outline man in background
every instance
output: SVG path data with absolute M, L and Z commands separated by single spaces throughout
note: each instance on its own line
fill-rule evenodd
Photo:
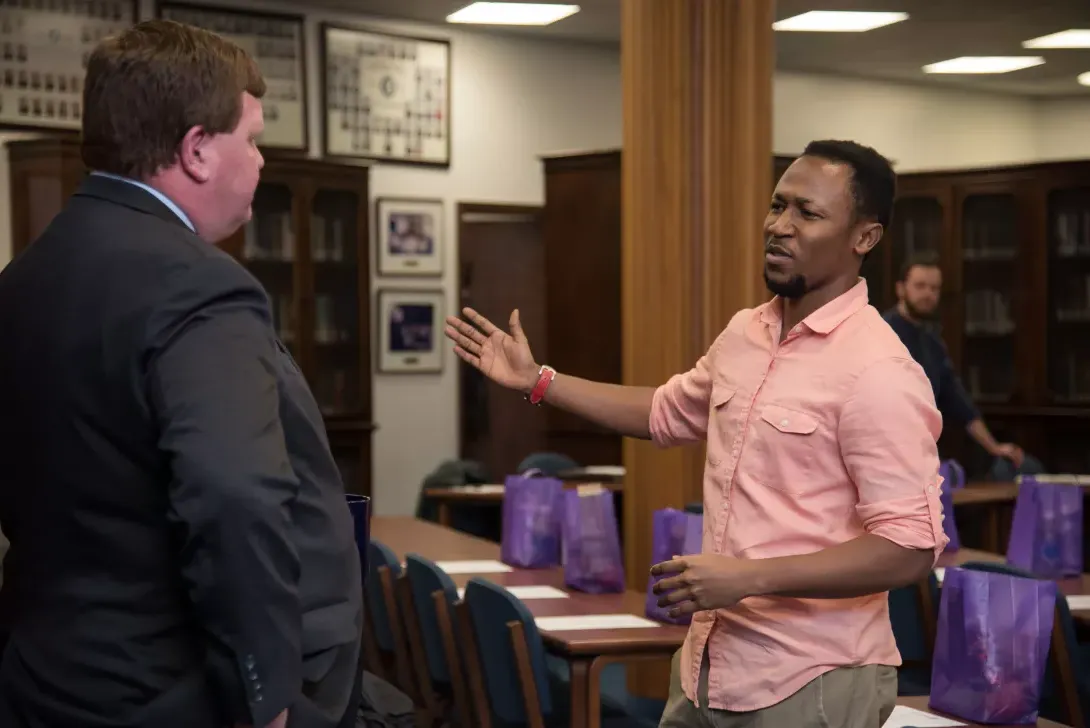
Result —
M 91 173 L 46 231 L 0 274 L 0 525 L 11 542 L 0 599 L 9 639 L 0 667 L 0 724 L 7 728 L 224 728 L 231 726 L 326 728 L 355 725 L 362 613 L 360 562 L 339 473 L 329 450 L 322 419 L 304 379 L 274 332 L 267 293 L 243 267 L 215 246 L 247 223 L 264 159 L 258 149 L 265 84 L 252 57 L 220 36 L 178 23 L 155 19 L 103 41 L 90 56 L 85 80 L 82 158 Z
M 942 284 L 942 274 L 937 255 L 933 253 L 924 253 L 910 259 L 903 268 L 896 286 L 897 304 L 882 315 L 898 335 L 915 360 L 921 365 L 933 388 L 937 405 L 946 423 L 965 427 L 972 438 L 991 456 L 1008 460 L 1018 469 L 1023 465 L 1024 453 L 1016 444 L 998 442 L 987 427 L 954 369 L 945 345 L 934 329 L 937 322 Z

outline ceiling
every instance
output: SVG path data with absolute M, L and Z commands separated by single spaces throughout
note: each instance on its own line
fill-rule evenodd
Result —
M 777 68 L 781 70 L 824 73 L 952 86 L 1038 96 L 1089 96 L 1090 89 L 1076 84 L 1076 75 L 1090 70 L 1090 50 L 1023 50 L 1021 41 L 1070 28 L 1090 28 L 1090 0 L 778 0 L 776 18 L 783 19 L 811 10 L 885 10 L 909 12 L 910 20 L 864 33 L 776 33 Z M 579 3 L 582 12 L 547 27 L 514 29 L 471 26 L 482 32 L 499 32 L 609 44 L 620 42 L 620 0 L 555 0 Z M 342 11 L 443 24 L 447 15 L 468 4 L 471 0 L 312 0 L 312 4 Z M 986 76 L 951 76 L 922 73 L 922 65 L 965 55 L 1043 55 L 1046 64 L 1006 74 Z

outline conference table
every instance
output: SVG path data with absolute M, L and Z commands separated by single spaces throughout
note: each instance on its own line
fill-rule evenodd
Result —
M 546 649 L 568 661 L 571 676 L 570 723 L 571 728 L 600 728 L 600 679 L 602 670 L 608 663 L 668 659 L 683 644 L 687 627 L 656 623 L 638 628 L 610 627 L 568 630 L 543 627 L 546 622 L 537 622 Z M 509 587 L 550 587 L 568 592 L 568 599 L 523 599 L 524 603 L 534 618 L 566 617 L 589 623 L 587 617 L 645 618 L 645 591 L 629 590 L 620 594 L 586 594 L 564 588 L 563 570 L 556 568 L 535 570 L 519 569 L 498 573 L 450 573 L 452 579 L 460 589 L 475 576 Z M 416 553 L 435 562 L 495 562 L 500 560 L 500 544 L 473 537 L 438 524 L 409 517 L 373 517 L 370 537 L 385 544 L 402 560 L 407 553 Z M 900 710 L 913 709 L 935 716 L 926 706 L 927 697 L 898 699 Z M 944 555 L 945 563 L 952 566 L 983 554 L 964 549 L 961 556 Z M 1042 720 L 1037 725 L 1047 728 L 1063 728 L 1060 724 Z M 961 725 L 976 725 L 959 719 Z

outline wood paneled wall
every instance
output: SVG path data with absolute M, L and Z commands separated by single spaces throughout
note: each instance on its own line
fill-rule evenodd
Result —
M 774 10 L 772 0 L 626 0 L 622 5 L 623 159 L 622 184 L 623 213 L 622 278 L 623 381 L 630 385 L 656 386 L 693 365 L 738 310 L 763 301 L 761 225 L 767 207 L 770 179 Z M 631 588 L 646 589 L 654 510 L 700 500 L 705 448 L 700 446 L 661 451 L 649 443 L 625 439 L 623 453 L 626 470 L 624 506 L 626 566 Z M 662 670 L 635 671 L 631 688 L 639 694 L 663 696 L 666 687 Z
M 621 279 L 620 256 L 621 224 L 621 151 L 612 150 L 543 158 L 546 199 L 542 224 L 545 253 L 548 362 L 562 372 L 595 381 L 615 383 L 621 380 Z M 549 450 L 569 455 L 582 465 L 616 464 L 621 462 L 621 436 L 554 407 L 546 409 L 546 434 Z

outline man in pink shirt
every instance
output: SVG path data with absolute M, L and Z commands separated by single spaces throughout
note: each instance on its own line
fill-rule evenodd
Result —
M 775 296 L 769 303 L 737 313 L 695 367 L 657 388 L 625 387 L 582 380 L 536 365 L 515 310 L 508 335 L 468 308 L 465 321 L 451 317 L 445 330 L 459 356 L 497 382 L 627 435 L 669 446 L 706 440 L 703 553 L 655 565 L 661 604 L 694 616 L 685 644 L 673 660 L 671 693 L 659 728 L 879 728 L 891 714 L 896 696 L 896 667 L 900 662 L 888 615 L 887 591 L 924 579 L 944 547 L 936 443 L 942 427 L 929 382 L 895 333 L 868 302 L 866 282 L 858 276 L 862 260 L 878 244 L 891 219 L 896 177 L 887 160 L 870 148 L 846 141 L 812 142 L 779 180 L 764 225 L 765 281 Z

